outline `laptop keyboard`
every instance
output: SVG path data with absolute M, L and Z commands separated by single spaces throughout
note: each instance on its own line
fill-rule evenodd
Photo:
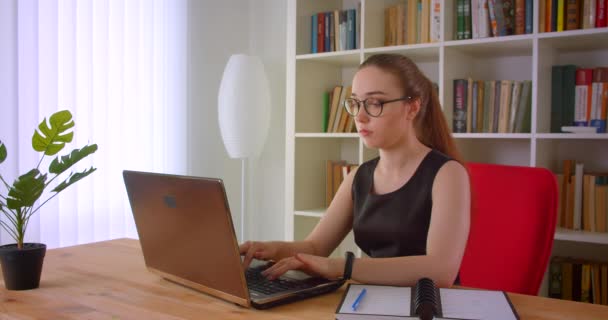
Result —
M 272 265 L 270 264 L 248 268 L 245 273 L 247 284 L 249 289 L 269 295 L 276 293 L 294 289 L 301 289 L 310 287 L 311 284 L 302 281 L 298 281 L 281 279 L 269 280 L 260 273 Z

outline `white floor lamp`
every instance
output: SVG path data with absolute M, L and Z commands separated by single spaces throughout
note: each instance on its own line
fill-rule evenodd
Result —
M 258 57 L 241 54 L 236 54 L 231 56 L 224 70 L 218 96 L 218 115 L 221 134 L 225 148 L 231 158 L 237 158 L 242 160 L 241 195 L 241 223 L 240 242 L 244 241 L 244 220 L 246 205 L 246 176 L 247 158 L 258 156 L 264 144 L 268 131 L 270 120 L 270 96 L 268 82 L 262 63 Z

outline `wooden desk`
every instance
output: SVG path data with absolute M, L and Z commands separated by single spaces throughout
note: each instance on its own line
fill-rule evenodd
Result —
M 342 294 L 342 290 L 326 295 L 262 311 L 243 308 L 162 279 L 146 270 L 138 240 L 121 239 L 52 250 L 48 251 L 45 259 L 40 288 L 26 291 L 6 291 L 2 283 L 0 290 L 0 319 L 105 319 L 110 320 L 129 319 L 334 319 L 334 312 Z M 522 319 L 608 319 L 608 307 L 561 300 L 515 294 L 508 294 Z

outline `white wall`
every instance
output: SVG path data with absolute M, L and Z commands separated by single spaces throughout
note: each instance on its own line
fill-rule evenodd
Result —
M 189 15 L 188 98 L 189 139 L 188 174 L 222 178 L 225 184 L 236 230 L 240 230 L 241 190 L 241 160 L 229 158 L 222 143 L 217 117 L 217 95 L 224 67 L 231 54 L 239 53 L 256 54 L 262 59 L 270 83 L 271 97 L 271 127 L 263 150 L 259 158 L 249 161 L 249 180 L 246 216 L 246 239 L 283 239 L 284 200 L 285 100 L 285 70 L 286 4 L 280 0 L 190 0 L 188 8 Z

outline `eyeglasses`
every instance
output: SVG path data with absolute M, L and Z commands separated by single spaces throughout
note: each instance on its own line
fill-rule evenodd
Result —
M 358 100 L 354 98 L 349 98 L 345 99 L 344 103 L 344 107 L 351 116 L 355 116 L 359 113 L 360 109 L 360 104 L 363 103 L 365 109 L 368 115 L 375 117 L 379 117 L 382 113 L 384 104 L 395 102 L 398 101 L 409 100 L 413 97 L 409 96 L 403 97 L 386 101 L 381 101 L 377 99 L 373 98 L 369 98 L 362 101 Z

